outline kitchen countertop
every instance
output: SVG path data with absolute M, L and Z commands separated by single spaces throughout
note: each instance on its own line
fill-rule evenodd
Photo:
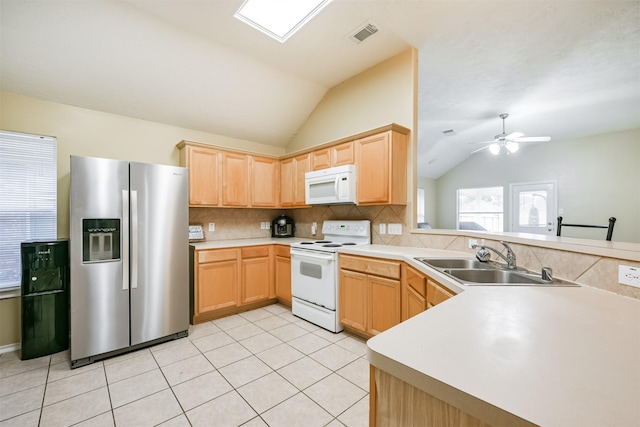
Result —
M 312 240 L 307 238 L 298 238 L 294 237 L 290 238 L 277 238 L 268 237 L 264 238 L 236 239 L 196 242 L 190 243 L 196 250 L 217 249 L 247 246 L 253 246 L 271 244 L 291 245 L 293 243 Z
M 470 257 L 469 253 L 377 245 L 371 245 L 341 250 L 342 253 L 397 259 L 409 263 L 460 294 L 372 338 L 367 342 L 369 360 L 372 365 L 468 413 L 495 425 L 596 426 L 634 426 L 640 424 L 640 301 L 589 287 L 471 286 L 460 285 L 439 272 L 413 260 L 417 256 L 459 256 Z

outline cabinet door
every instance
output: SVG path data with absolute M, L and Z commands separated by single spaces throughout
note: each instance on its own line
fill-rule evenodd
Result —
M 278 206 L 279 183 L 279 162 L 274 159 L 258 157 L 253 156 L 251 163 L 251 206 L 256 207 L 274 207 Z
M 406 294 L 406 313 L 403 313 L 403 321 L 416 315 L 421 313 L 427 309 L 426 301 L 425 298 L 418 293 L 412 288 L 408 286 Z M 403 307 L 405 306 L 403 298 Z
M 243 247 L 241 250 L 242 257 L 241 262 L 241 290 L 240 303 L 244 304 L 269 299 L 271 292 L 272 275 L 271 264 L 271 250 L 270 246 L 256 246 L 252 247 Z
M 430 308 L 440 303 L 445 301 L 455 295 L 455 294 L 444 287 L 438 283 L 428 278 L 427 283 L 427 307 Z
M 294 158 L 284 160 L 280 162 L 280 205 L 285 207 L 289 206 L 293 206 L 294 202 Z
M 188 146 L 182 149 L 186 150 L 186 165 L 189 169 L 189 204 L 196 206 L 216 206 L 219 202 L 219 152 L 210 149 Z
M 305 173 L 311 170 L 310 158 L 310 154 L 307 154 L 295 157 L 295 170 L 294 193 L 294 206 L 306 206 L 305 187 Z
M 359 204 L 389 203 L 389 184 L 390 176 L 389 172 L 390 160 L 389 154 L 390 138 L 390 132 L 385 133 L 368 137 L 357 141 L 356 153 L 357 157 L 357 196 Z
M 291 261 L 290 256 L 288 253 L 289 247 L 285 247 L 288 255 L 280 254 L 280 246 L 276 247 L 275 264 L 275 281 L 276 297 L 281 300 L 284 301 L 290 305 L 292 303 L 291 286 Z
M 367 277 L 365 274 L 344 270 L 340 270 L 339 311 L 340 323 L 346 326 L 362 332 L 367 332 L 367 318 L 368 314 L 367 309 L 368 304 L 367 297 Z
M 373 276 L 367 276 L 369 284 L 368 313 L 369 322 L 367 332 L 372 335 L 375 335 L 401 323 L 400 302 L 400 281 Z
M 331 166 L 337 166 L 350 164 L 354 164 L 355 162 L 354 146 L 353 142 L 348 142 L 331 147 Z
M 245 304 L 268 299 L 270 291 L 270 278 L 269 258 L 242 259 L 242 274 L 241 297 L 241 304 Z
M 222 261 L 200 264 L 198 266 L 197 290 L 196 301 L 197 314 L 227 307 L 236 306 L 238 301 L 238 265 L 237 260 Z
M 247 207 L 249 202 L 248 191 L 248 179 L 249 175 L 248 170 L 248 156 L 243 154 L 229 153 L 222 153 L 222 177 L 223 187 L 222 202 L 223 206 L 228 206 Z
M 311 166 L 312 170 L 319 170 L 329 168 L 331 165 L 330 148 L 318 150 L 310 153 L 311 159 Z

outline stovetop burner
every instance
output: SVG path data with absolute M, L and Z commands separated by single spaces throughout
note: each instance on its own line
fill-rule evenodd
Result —
M 356 243 L 350 242 L 346 242 L 344 243 L 341 244 L 345 246 L 350 245 L 356 245 Z
M 324 247 L 340 247 L 343 245 L 334 243 L 331 243 L 322 245 Z

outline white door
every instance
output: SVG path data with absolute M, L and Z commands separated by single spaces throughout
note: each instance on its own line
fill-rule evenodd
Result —
M 522 183 L 510 184 L 511 203 L 510 204 L 510 231 L 517 232 L 550 235 L 556 235 L 557 219 L 557 204 L 556 181 Z

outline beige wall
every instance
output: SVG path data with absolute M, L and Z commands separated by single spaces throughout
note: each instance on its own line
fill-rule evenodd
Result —
M 413 130 L 414 110 L 414 63 L 417 69 L 417 55 L 413 49 L 409 49 L 373 67 L 330 89 L 302 126 L 286 148 L 289 153 L 333 141 L 393 123 Z
M 58 138 L 58 237 L 69 237 L 69 156 L 74 155 L 110 158 L 159 164 L 178 165 L 178 152 L 175 145 L 184 139 L 251 151 L 264 154 L 279 155 L 284 154 L 283 149 L 193 130 L 60 104 L 42 101 L 12 94 L 2 93 L 0 100 L 0 129 L 53 136 Z
M 152 163 L 178 165 L 178 152 L 175 145 L 184 139 L 264 154 L 275 155 L 285 154 L 283 149 L 198 131 L 60 104 L 48 102 L 7 93 L 0 93 L 0 129 L 21 132 L 55 136 L 58 143 L 58 238 L 69 237 L 69 155 L 102 157 Z M 19 342 L 20 312 L 19 298 L 0 299 L 0 347 Z

